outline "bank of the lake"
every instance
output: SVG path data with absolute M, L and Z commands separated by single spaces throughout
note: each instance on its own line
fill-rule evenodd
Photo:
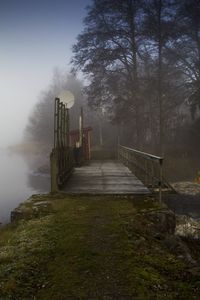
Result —
M 161 206 L 153 197 L 138 197 L 134 198 L 105 196 L 82 197 L 78 196 L 68 196 L 61 193 L 54 195 L 36 195 L 21 206 L 15 217 L 16 221 L 4 227 L 0 233 L 0 291 L 2 299 L 53 299 L 57 300 L 78 299 L 199 299 L 200 295 L 199 266 L 199 256 L 192 252 L 187 244 L 179 238 L 174 236 L 175 224 L 174 214 L 165 207 Z

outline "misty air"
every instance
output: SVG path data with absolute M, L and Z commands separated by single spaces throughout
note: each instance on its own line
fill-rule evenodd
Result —
M 50 299 L 54 300 L 81 299 L 116 300 L 131 299 L 200 299 L 200 97 L 200 2 L 196 0 L 112 0 L 38 1 L 1 1 L 0 18 L 0 97 L 1 101 L 0 120 L 0 273 L 0 300 Z

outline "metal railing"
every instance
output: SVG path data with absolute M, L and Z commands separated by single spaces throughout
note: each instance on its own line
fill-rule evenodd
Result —
M 72 150 L 69 144 L 69 110 L 65 106 L 60 100 L 59 98 L 55 98 L 54 121 L 54 148 L 53 148 L 50 156 L 51 170 L 51 192 L 56 192 L 65 184 L 73 169 L 74 163 Z
M 118 159 L 124 163 L 134 174 L 134 175 L 144 183 L 144 185 L 153 190 L 158 190 L 159 192 L 159 200 L 161 203 L 162 197 L 162 189 L 166 184 L 163 177 L 163 162 L 164 158 L 153 155 L 127 147 L 120 145 L 118 145 Z

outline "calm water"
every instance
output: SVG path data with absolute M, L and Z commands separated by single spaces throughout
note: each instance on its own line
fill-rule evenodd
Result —
M 40 193 L 44 193 L 49 191 L 50 185 L 50 180 L 48 176 L 42 176 L 38 174 L 34 174 L 29 168 L 27 164 L 25 159 L 20 155 L 11 153 L 5 150 L 0 150 L 0 223 L 6 223 L 10 221 L 10 213 L 13 209 L 17 207 L 19 203 L 23 202 L 33 194 Z
M 33 194 L 44 193 L 49 192 L 50 188 L 50 177 L 47 175 L 37 174 L 33 172 L 34 165 L 30 168 L 27 163 L 27 157 L 26 160 L 23 156 L 16 154 L 10 153 L 4 150 L 0 150 L 0 223 L 6 223 L 10 221 L 10 212 L 19 205 L 19 203 L 23 202 L 27 199 Z M 194 218 L 200 218 L 200 195 L 196 197 L 191 196 L 175 195 L 169 195 L 165 201 L 168 206 L 177 214 L 185 214 L 190 216 Z

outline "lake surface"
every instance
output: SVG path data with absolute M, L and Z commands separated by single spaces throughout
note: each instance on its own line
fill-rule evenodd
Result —
M 10 212 L 19 205 L 19 203 L 23 202 L 27 199 L 33 194 L 49 192 L 50 186 L 50 179 L 48 175 L 34 174 L 32 170 L 28 167 L 27 160 L 21 155 L 17 154 L 4 150 L 0 150 L 0 223 L 6 223 L 10 221 Z
M 46 193 L 50 191 L 50 176 L 47 174 L 33 173 L 34 169 L 37 169 L 33 163 L 33 161 L 30 165 L 28 158 L 18 154 L 12 153 L 5 150 L 0 150 L 0 223 L 8 223 L 10 220 L 10 215 L 11 211 L 17 207 L 21 203 L 28 199 L 31 195 L 41 193 Z M 175 195 L 169 195 L 165 201 L 169 208 L 173 210 L 176 214 L 185 214 L 190 216 L 194 218 L 200 218 L 200 195 L 195 197 L 191 196 Z

